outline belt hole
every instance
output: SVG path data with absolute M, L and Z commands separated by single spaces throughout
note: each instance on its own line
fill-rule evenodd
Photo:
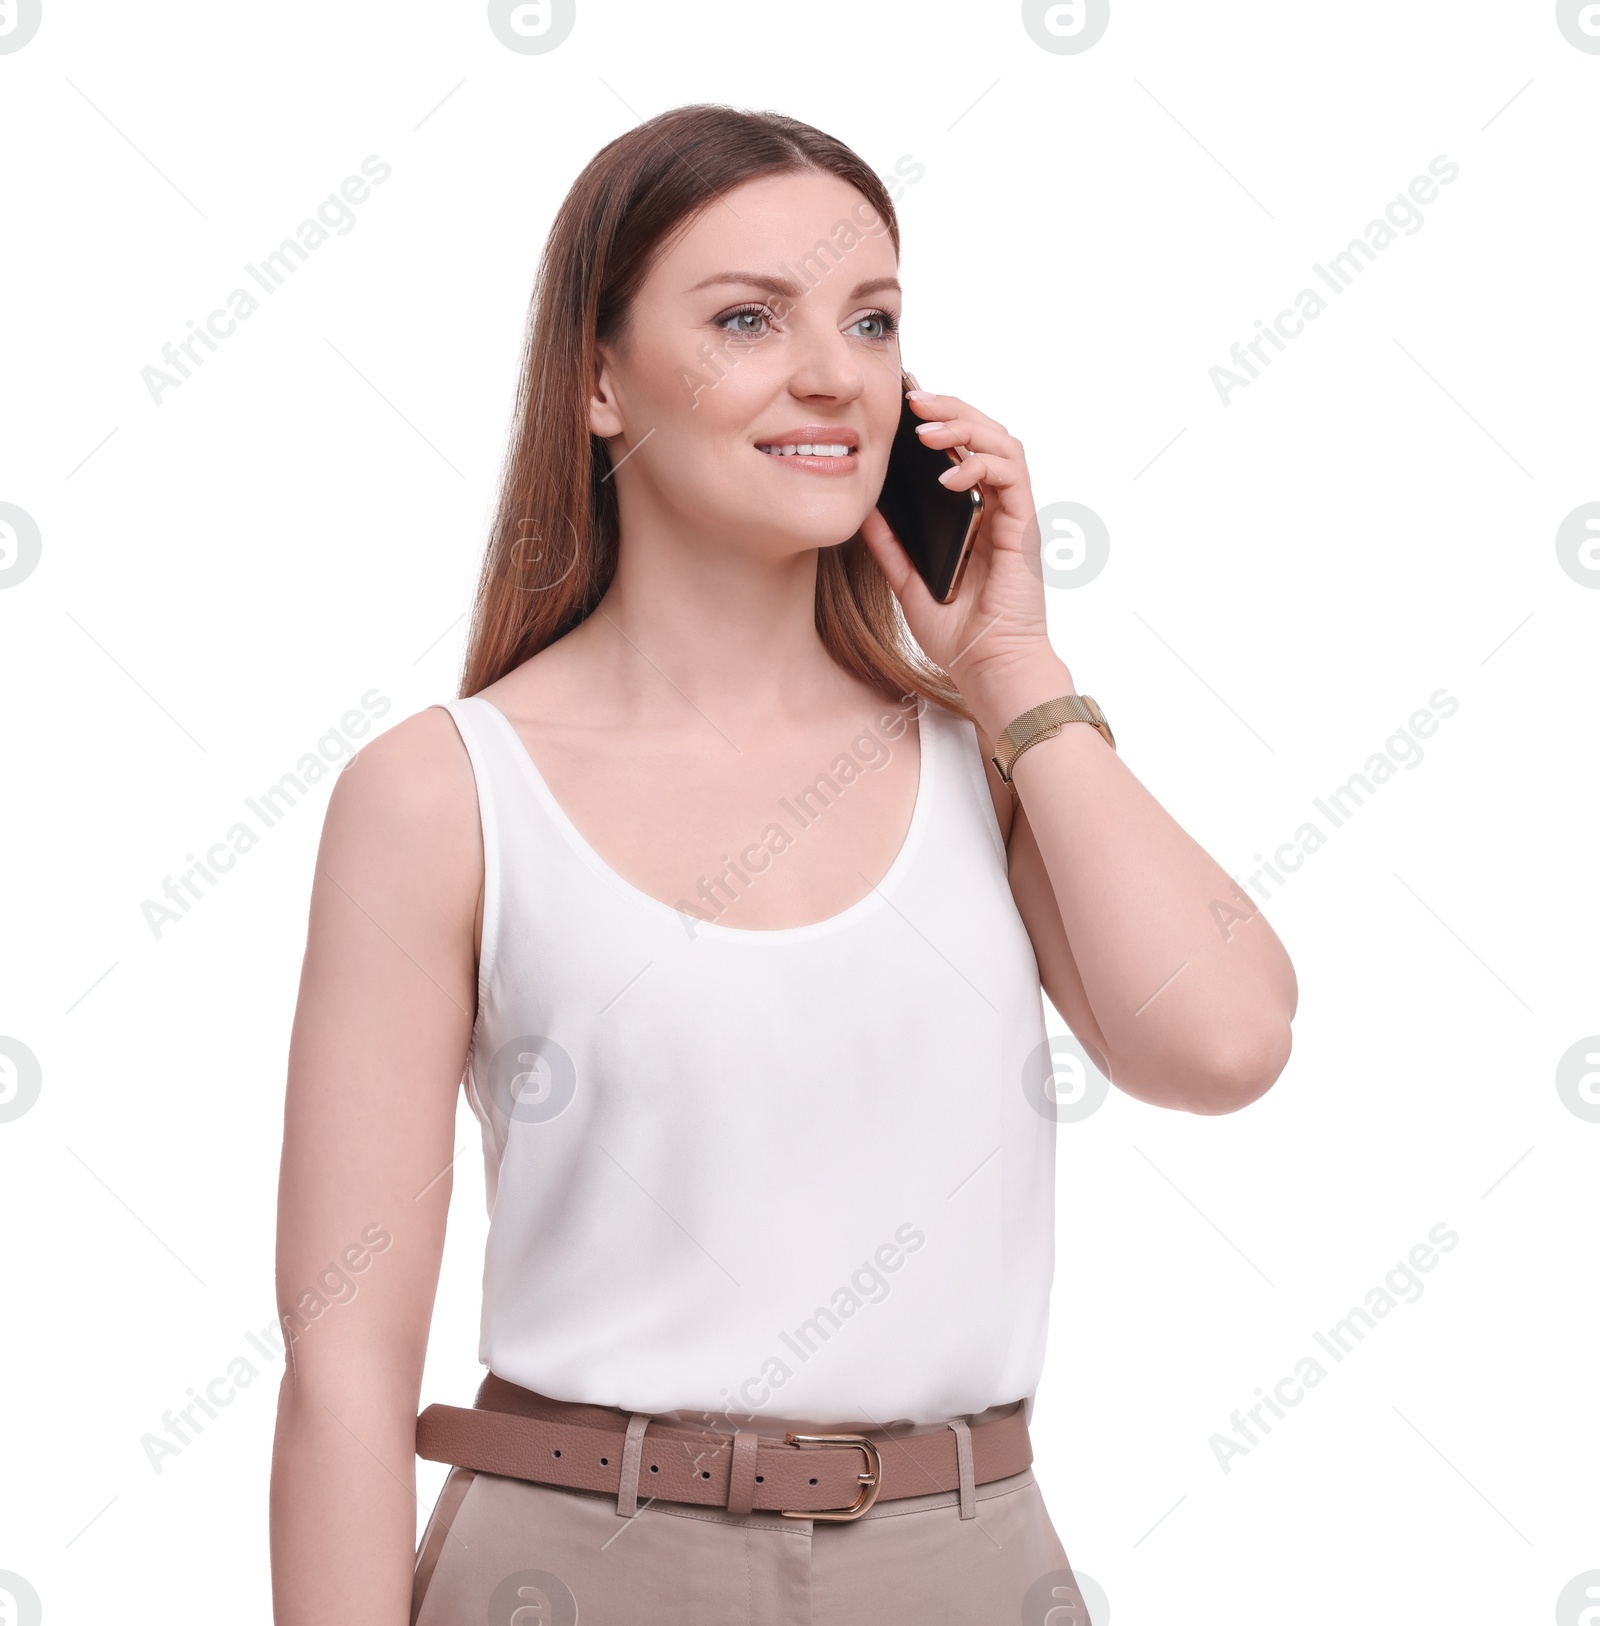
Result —
M 658 1472 L 658 1466 L 651 1464 L 650 1467 L 650 1471 L 653 1473 Z
M 809 1480 L 809 1484 L 815 1486 L 818 1482 L 817 1478 L 814 1477 Z
M 709 1471 L 702 1471 L 702 1479 L 709 1479 L 710 1476 Z
M 608 1458 L 602 1457 L 600 1460 L 601 1465 L 608 1465 Z
M 558 1458 L 562 1455 L 560 1449 L 555 1449 L 553 1452 L 553 1456 Z
M 758 1474 L 756 1477 L 756 1483 L 764 1483 L 764 1476 Z

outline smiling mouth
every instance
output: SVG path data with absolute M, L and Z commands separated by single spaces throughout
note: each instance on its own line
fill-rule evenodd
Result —
M 822 459 L 836 459 L 847 458 L 852 455 L 852 448 L 841 442 L 817 442 L 811 443 L 780 445 L 758 445 L 757 450 L 774 457 L 798 457 Z

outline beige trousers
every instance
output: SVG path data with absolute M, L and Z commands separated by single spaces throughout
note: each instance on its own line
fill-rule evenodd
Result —
M 1092 1626 L 1032 1470 L 976 1487 L 973 1516 L 963 1519 L 955 1490 L 878 1503 L 853 1522 L 793 1519 L 765 1510 L 737 1516 L 722 1509 L 641 1498 L 632 1517 L 619 1517 L 616 1495 L 558 1488 L 453 1467 L 441 1492 L 419 1549 L 412 1616 L 414 1626 L 714 1626 Z

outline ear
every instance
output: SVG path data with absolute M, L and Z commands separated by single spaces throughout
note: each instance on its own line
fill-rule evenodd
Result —
M 596 354 L 595 376 L 591 392 L 589 411 L 589 428 L 593 435 L 608 440 L 621 434 L 624 426 L 618 404 L 614 378 L 614 363 L 610 351 L 604 346 L 598 346 Z

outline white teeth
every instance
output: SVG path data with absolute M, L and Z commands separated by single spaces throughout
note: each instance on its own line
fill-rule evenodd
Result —
M 826 443 L 774 446 L 765 446 L 758 448 L 769 455 L 781 456 L 808 455 L 842 457 L 850 454 L 851 448 L 841 443 L 828 444 Z

